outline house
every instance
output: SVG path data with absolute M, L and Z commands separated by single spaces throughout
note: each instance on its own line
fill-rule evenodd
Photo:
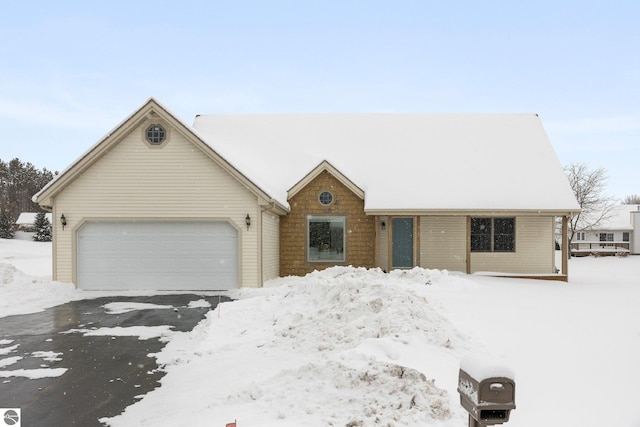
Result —
M 14 225 L 14 231 L 23 231 L 30 232 L 34 231 L 34 225 L 37 213 L 31 212 L 22 212 L 19 216 Z M 46 213 L 45 216 L 51 224 L 52 221 L 52 213 Z
M 34 196 L 38 204 L 54 213 L 54 279 L 86 289 L 230 289 L 242 286 L 257 287 L 270 278 L 287 275 L 298 275 L 335 265 L 378 267 L 386 271 L 417 266 L 473 273 L 484 271 L 519 276 L 567 279 L 566 258 L 558 275 L 554 255 L 554 220 L 560 216 L 566 229 L 567 217 L 580 210 L 537 114 L 286 114 L 197 116 L 191 127 L 154 99 L 149 100 Z
M 571 254 L 575 256 L 582 256 L 594 254 L 602 255 L 629 254 L 640 254 L 640 205 L 636 204 L 616 205 L 605 220 L 601 222 L 596 226 L 577 230 L 571 243 Z

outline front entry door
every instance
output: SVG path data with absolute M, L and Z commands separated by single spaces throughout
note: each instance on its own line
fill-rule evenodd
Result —
M 413 218 L 403 217 L 396 218 L 392 218 L 392 268 L 413 268 L 414 264 L 413 223 Z

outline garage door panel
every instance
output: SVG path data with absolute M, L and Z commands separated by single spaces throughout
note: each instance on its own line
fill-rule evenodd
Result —
M 238 288 L 238 231 L 226 222 L 201 221 L 197 222 L 162 221 L 91 221 L 84 224 L 77 232 L 77 282 L 81 289 L 105 289 L 211 290 Z

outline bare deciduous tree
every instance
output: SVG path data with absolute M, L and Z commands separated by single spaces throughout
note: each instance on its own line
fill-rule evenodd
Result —
M 626 197 L 622 202 L 624 204 L 640 204 L 640 195 L 634 194 Z
M 569 241 L 572 242 L 576 231 L 595 227 L 611 216 L 611 211 L 615 204 L 615 199 L 611 196 L 606 195 L 605 190 L 608 177 L 605 168 L 590 169 L 585 163 L 572 163 L 563 168 L 582 211 L 570 218 L 569 225 Z

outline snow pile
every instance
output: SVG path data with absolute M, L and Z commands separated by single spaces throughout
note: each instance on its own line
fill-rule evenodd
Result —
M 112 337 L 121 336 L 133 336 L 137 337 L 141 340 L 147 340 L 153 338 L 158 338 L 162 341 L 168 341 L 173 332 L 172 330 L 173 326 L 165 325 L 158 326 L 143 326 L 121 327 L 120 326 L 109 328 L 109 327 L 93 329 L 71 329 L 61 333 L 81 333 L 85 336 L 108 336 Z
M 23 233 L 19 236 L 25 239 L 0 239 L 0 317 L 38 312 L 51 307 L 73 300 L 81 299 L 86 297 L 71 284 L 64 284 L 51 281 L 52 257 L 52 247 L 51 242 L 34 242 L 26 238 L 27 233 Z
M 151 392 L 140 403 L 128 408 L 123 415 L 106 421 L 113 426 L 153 424 L 164 425 L 176 418 L 189 425 L 224 425 L 225 420 L 241 419 L 245 425 L 298 425 L 313 426 L 416 425 L 448 420 L 452 417 L 451 401 L 457 399 L 434 380 L 440 365 L 430 366 L 423 361 L 419 370 L 402 358 L 418 345 L 427 361 L 430 354 L 444 354 L 456 365 L 457 353 L 467 348 L 460 335 L 430 304 L 427 297 L 428 287 L 437 282 L 451 280 L 447 273 L 420 269 L 386 274 L 378 270 L 336 267 L 301 278 L 294 277 L 281 279 L 278 287 L 240 291 L 242 300 L 219 305 L 191 334 L 175 338 L 157 357 L 168 373 L 162 381 L 162 389 L 172 388 L 172 396 L 185 396 L 169 403 L 160 393 Z
M 85 298 L 86 297 L 71 284 L 65 284 L 57 282 L 51 282 L 49 278 L 30 276 L 17 269 L 14 265 L 0 262 L 0 317 L 18 314 L 24 314 L 38 312 L 48 308 L 74 300 Z
M 167 309 L 173 309 L 173 306 L 169 305 L 162 305 L 147 303 L 125 302 L 114 302 L 103 305 L 107 314 L 123 314 L 131 311 L 144 310 Z
M 10 371 L 0 371 L 0 378 L 21 377 L 32 379 L 53 378 L 62 376 L 67 370 L 67 368 L 37 368 L 35 369 L 21 369 Z

